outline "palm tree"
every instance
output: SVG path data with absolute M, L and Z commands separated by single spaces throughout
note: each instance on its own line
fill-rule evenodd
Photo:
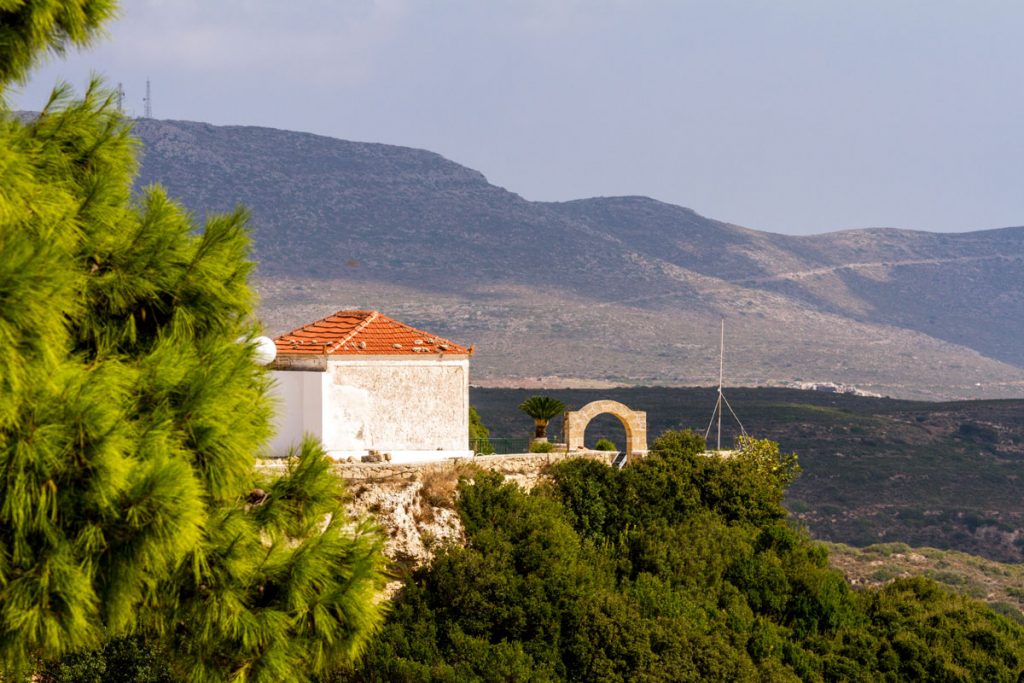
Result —
M 521 403 L 518 408 L 535 420 L 535 436 L 534 441 L 546 441 L 546 430 L 550 419 L 562 413 L 565 409 L 565 405 L 560 400 L 545 396 L 532 396 Z

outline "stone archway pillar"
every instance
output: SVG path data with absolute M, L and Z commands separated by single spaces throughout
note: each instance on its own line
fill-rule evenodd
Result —
M 647 429 L 646 412 L 632 410 L 620 402 L 609 400 L 600 400 L 589 403 L 579 410 L 566 412 L 564 418 L 564 433 L 568 452 L 584 448 L 584 438 L 586 429 L 590 421 L 599 414 L 609 413 L 618 418 L 623 425 L 626 435 L 625 449 L 627 456 L 646 454 L 648 450 L 647 443 Z

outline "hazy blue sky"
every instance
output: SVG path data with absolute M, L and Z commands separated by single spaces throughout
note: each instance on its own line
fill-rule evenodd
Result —
M 141 114 L 146 77 L 152 80 L 154 117 L 267 126 L 430 149 L 484 173 L 490 181 L 533 200 L 561 200 L 600 195 L 641 194 L 690 207 L 712 217 L 775 232 L 806 233 L 856 227 L 889 226 L 945 231 L 1024 225 L 1024 1 L 790 0 L 743 1 L 479 0 L 126 0 L 107 41 L 44 66 L 12 104 L 37 109 L 58 77 L 81 87 L 92 69 L 125 86 L 128 111 Z

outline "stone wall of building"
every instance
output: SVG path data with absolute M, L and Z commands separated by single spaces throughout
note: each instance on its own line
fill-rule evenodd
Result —
M 468 451 L 468 358 L 424 354 L 423 358 L 358 358 L 330 359 L 328 363 L 328 385 L 325 400 L 324 443 L 347 444 L 354 440 L 364 444 L 363 448 L 386 452 L 417 451 Z
M 273 371 L 273 391 L 278 401 L 277 433 L 269 448 L 269 456 L 281 457 L 305 435 L 311 434 L 320 440 L 329 454 L 338 459 L 359 458 L 373 451 L 390 455 L 391 462 L 427 462 L 445 458 L 472 456 L 468 439 L 468 356 L 423 353 L 421 357 L 396 357 L 392 356 L 329 358 L 320 372 L 301 366 Z

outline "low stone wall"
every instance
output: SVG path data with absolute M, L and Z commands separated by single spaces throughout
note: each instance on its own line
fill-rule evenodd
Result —
M 338 462 L 330 469 L 348 482 L 393 481 L 413 481 L 419 479 L 425 470 L 434 470 L 448 466 L 454 467 L 475 466 L 499 473 L 527 488 L 532 488 L 543 469 L 551 464 L 572 458 L 594 459 L 610 465 L 617 452 L 581 450 L 574 452 L 529 453 L 480 456 L 470 458 L 456 458 L 426 463 L 395 464 L 386 462 L 380 463 L 358 463 Z M 286 461 L 277 459 L 260 460 L 256 469 L 269 474 L 283 473 L 287 465 Z
M 604 463 L 610 465 L 616 453 L 604 451 L 577 451 L 572 453 L 560 452 L 478 456 L 472 459 L 471 463 L 488 470 L 500 473 L 508 480 L 513 481 L 526 490 L 532 489 L 540 478 L 543 470 L 549 465 L 572 458 L 594 459 Z

